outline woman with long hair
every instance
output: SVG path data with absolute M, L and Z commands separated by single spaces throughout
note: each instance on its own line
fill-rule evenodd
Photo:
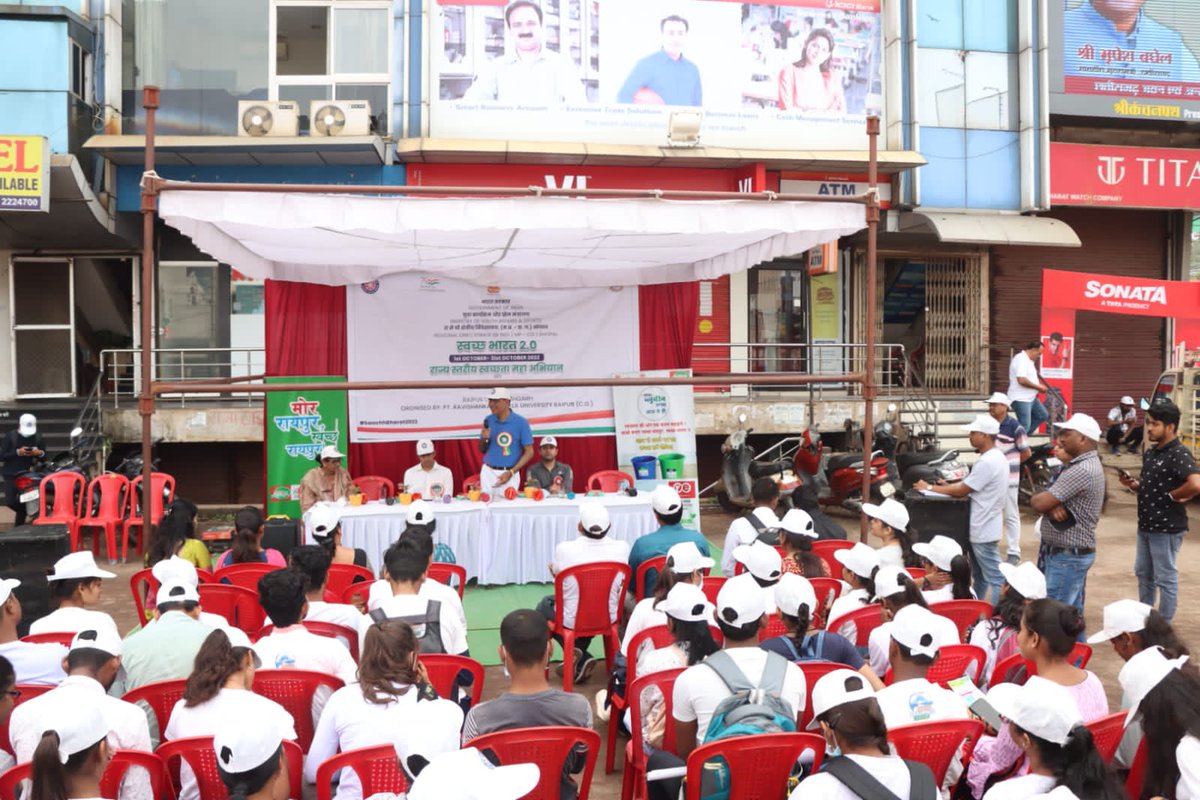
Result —
M 780 519 L 778 541 L 783 550 L 782 568 L 784 572 L 806 577 L 830 577 L 830 570 L 825 561 L 813 552 L 812 544 L 818 537 L 812 517 L 806 512 L 800 509 L 792 508 Z
M 887 498 L 880 504 L 863 503 L 863 512 L 869 519 L 869 532 L 872 537 L 880 540 L 881 544 L 877 549 L 879 566 L 910 567 L 922 567 L 920 556 L 913 552 L 912 545 L 919 537 L 911 526 L 908 510 L 903 504 L 891 498 Z
M 1089 800 L 1125 800 L 1124 790 L 1116 776 L 1108 767 L 1097 750 L 1090 730 L 1086 728 L 1073 699 L 1064 687 L 1034 675 L 1023 685 L 1005 683 L 993 688 L 988 694 L 988 701 L 1007 722 L 1005 728 L 1024 755 L 1028 771 L 1024 775 L 995 783 L 983 796 L 983 800 L 1023 800 L 1044 795 L 1059 787 L 1065 787 L 1077 797 Z
M 851 588 L 833 601 L 829 610 L 827 621 L 831 621 L 875 602 L 875 585 L 874 576 L 879 568 L 879 560 L 877 551 L 864 543 L 856 542 L 851 548 L 835 551 L 834 557 L 842 566 L 841 579 Z M 837 632 L 844 637 L 853 641 L 857 635 L 857 630 L 853 623 L 845 623 Z
M 884 675 L 890 665 L 891 620 L 897 611 L 909 604 L 929 608 L 918 585 L 904 569 L 897 567 L 882 567 L 875 573 L 875 583 L 884 623 L 872 630 L 868 638 L 868 654 L 870 666 L 876 675 Z M 960 642 L 958 629 L 953 621 L 944 617 L 937 617 L 941 628 L 939 632 L 939 646 Z
M 1075 666 L 1070 662 L 1069 657 L 1078 638 L 1085 631 L 1085 622 L 1078 609 L 1049 598 L 1034 600 L 1026 606 L 1021 619 L 1018 641 L 1021 654 L 1034 663 L 1037 676 L 1063 687 L 1073 699 L 1082 719 L 1085 723 L 1109 714 L 1109 708 L 1103 684 L 1095 674 Z M 991 776 L 1009 773 L 1022 754 L 1021 748 L 1013 739 L 1007 727 L 994 736 L 984 736 L 976 747 L 968 772 L 968 780 L 973 796 L 981 797 Z M 1029 771 L 1027 762 L 1016 770 L 1018 775 Z
M 206 544 L 196 536 L 195 527 L 197 508 L 191 501 L 178 497 L 167 506 L 157 526 L 144 560 L 144 566 L 150 567 L 173 556 L 178 556 L 188 561 L 198 569 L 210 570 L 212 563 L 211 556 Z
M 795 110 L 821 113 L 842 114 L 846 109 L 844 91 L 839 74 L 833 67 L 832 61 L 835 45 L 834 35 L 828 29 L 818 28 L 809 34 L 800 50 L 800 59 L 783 67 L 778 77 L 778 107 L 783 110 Z
M 103 580 L 117 577 L 115 573 L 99 569 L 90 550 L 81 550 L 67 555 L 58 560 L 47 576 L 51 605 L 56 608 L 53 612 L 34 621 L 29 628 L 30 634 L 53 633 L 77 633 L 82 630 L 104 628 L 111 630 L 114 634 L 119 633 L 116 624 L 109 614 L 90 608 L 98 605 L 101 597 Z
M 658 571 L 652 594 L 637 603 L 631 612 L 620 647 L 620 654 L 626 658 L 635 657 L 639 654 L 628 654 L 628 647 L 636 634 L 648 628 L 667 624 L 667 615 L 657 606 L 664 601 L 673 587 L 679 583 L 687 583 L 699 587 L 703 584 L 704 572 L 714 566 L 715 561 L 703 555 L 693 541 L 676 543 L 667 552 L 665 568 Z
M 969 643 L 983 648 L 987 656 L 979 685 L 986 685 L 990 680 L 996 664 L 1019 652 L 1018 635 L 1020 627 L 1020 621 L 1028 602 L 1046 597 L 1046 584 L 1044 576 L 1034 563 L 1026 561 L 1018 566 L 1003 562 L 999 565 L 1006 582 L 1001 587 L 999 601 L 993 610 L 993 617 L 975 625 L 970 632 Z
M 311 508 L 306 518 L 309 530 L 315 542 L 325 550 L 332 564 L 345 564 L 370 568 L 365 550 L 361 548 L 349 548 L 342 545 L 342 532 L 340 526 L 340 507 L 332 503 L 318 503 Z
M 792 662 L 809 661 L 827 661 L 841 663 L 863 674 L 875 689 L 882 689 L 883 684 L 852 643 L 834 631 L 811 631 L 813 614 L 818 602 L 814 589 L 808 579 L 792 574 L 785 574 L 775 588 L 775 604 L 786 631 L 784 635 L 768 638 L 760 643 L 760 648 L 780 655 Z
M 814 720 L 826 742 L 826 762 L 820 771 L 802 780 L 788 800 L 825 800 L 832 797 L 857 797 L 837 775 L 838 770 L 830 764 L 843 759 L 851 761 L 899 800 L 933 800 L 940 795 L 928 766 L 910 763 L 892 754 L 885 720 L 872 688 L 863 675 L 848 669 L 838 669 L 817 680 L 812 692 Z M 914 775 L 920 784 L 913 786 Z
M 224 721 L 213 737 L 213 750 L 216 755 L 218 774 L 228 790 L 229 800 L 287 800 L 290 791 L 289 770 L 283 747 L 283 740 L 278 731 L 268 726 L 263 726 L 256 720 L 235 718 Z
M 183 697 L 173 708 L 163 736 L 164 740 L 214 735 L 224 721 L 230 719 L 250 720 L 271 728 L 282 738 L 294 740 L 296 736 L 293 717 L 279 704 L 252 691 L 255 671 L 261 665 L 246 634 L 238 627 L 214 631 L 206 638 L 196 656 L 193 670 L 186 682 Z M 185 763 L 181 768 L 181 788 L 179 800 L 199 800 L 199 791 L 194 774 Z
M 407 735 L 413 722 L 412 708 L 416 703 L 437 700 L 419 660 L 419 644 L 410 626 L 401 620 L 386 618 L 380 622 L 374 622 L 367 628 L 359 661 L 359 683 L 346 686 L 333 693 L 322 712 L 305 765 L 306 781 L 315 782 L 317 768 L 323 761 L 341 751 L 392 743 Z M 360 780 L 351 769 L 343 771 L 334 800 L 351 800 L 362 797 Z M 456 731 L 461 728 L 463 718 L 462 709 L 458 708 L 452 724 Z M 440 732 L 430 731 L 428 735 L 435 736 Z
M 109 725 L 97 708 L 87 704 L 79 704 L 60 719 L 45 720 L 45 729 L 31 759 L 31 779 L 30 800 L 97 800 L 101 797 L 100 780 L 112 756 L 107 740 Z
M 971 573 L 970 564 L 960 545 L 950 537 L 939 535 L 926 542 L 917 542 L 912 547 L 914 553 L 921 557 L 926 574 L 921 584 L 925 600 L 929 603 L 951 600 L 975 599 L 975 595 L 971 588 Z
M 1131 704 L 1130 721 L 1140 720 L 1148 759 L 1140 792 L 1133 800 L 1160 798 L 1167 800 L 1190 800 L 1200 797 L 1200 680 L 1194 673 L 1182 670 L 1188 656 L 1172 657 L 1160 647 L 1149 647 L 1132 656 L 1123 667 L 1118 678 L 1124 692 Z
M 237 563 L 266 563 L 280 567 L 287 567 L 287 561 L 280 552 L 272 548 L 264 549 L 261 544 L 264 531 L 265 520 L 261 510 L 254 506 L 245 506 L 236 513 L 234 520 L 235 528 L 230 549 L 221 555 L 216 564 L 216 570 Z

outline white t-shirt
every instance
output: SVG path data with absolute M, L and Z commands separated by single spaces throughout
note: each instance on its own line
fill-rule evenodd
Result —
M 628 648 L 635 635 L 646 629 L 667 624 L 667 615 L 663 612 L 655 609 L 656 598 L 650 596 L 638 602 L 635 606 L 630 615 L 620 647 L 620 652 L 628 658 L 632 657 L 628 652 Z M 632 654 L 633 659 L 638 654 Z
M 278 703 L 248 690 L 222 688 L 212 699 L 191 708 L 186 707 L 184 700 L 178 701 L 173 708 L 163 738 L 167 740 L 201 736 L 212 736 L 221 725 L 232 719 L 245 720 L 247 724 L 259 727 L 273 727 L 282 738 L 294 741 L 297 737 L 292 716 Z M 181 765 L 180 777 L 181 785 L 179 800 L 199 800 L 199 791 L 194 774 L 186 763 Z
M 0 655 L 6 658 L 14 668 L 16 683 L 21 684 L 56 685 L 66 678 L 62 663 L 68 652 L 67 648 L 62 645 L 54 643 L 32 643 L 16 640 L 0 645 Z
M 938 602 L 951 601 L 955 599 L 953 595 L 954 587 L 952 583 L 938 589 L 927 590 L 922 592 L 923 597 L 927 603 L 931 605 Z M 972 599 L 977 599 L 973 589 L 969 589 Z
M 584 564 L 607 561 L 628 563 L 630 550 L 628 543 L 606 537 L 598 539 L 580 536 L 575 539 L 559 543 L 555 549 L 554 570 L 556 575 L 570 567 Z M 563 607 L 562 612 L 564 624 L 569 628 L 573 626 L 579 598 L 579 588 L 576 580 L 568 579 L 563 586 Z M 610 590 L 609 605 L 610 618 L 616 620 L 623 601 L 623 583 L 620 578 L 615 578 Z
M 119 637 L 118 628 L 112 617 L 106 613 L 78 607 L 62 607 L 36 620 L 30 625 L 29 634 L 56 633 L 69 633 L 74 634 L 84 630 L 106 628 Z
M 222 615 L 201 611 L 199 613 L 199 621 L 213 629 L 227 630 L 230 626 L 228 619 Z M 158 618 L 153 618 L 148 620 L 141 626 L 141 630 L 145 630 L 151 628 L 158 620 Z
M 971 632 L 969 643 L 982 648 L 986 654 L 986 659 L 982 674 L 977 682 L 982 686 L 989 682 L 997 660 L 997 654 L 1001 645 L 1007 641 L 1008 637 L 1017 635 L 1015 629 L 1002 627 L 995 632 L 995 643 L 992 642 L 993 619 L 989 619 L 976 624 Z
M 875 696 L 881 708 L 888 728 L 928 721 L 935 721 L 967 718 L 968 710 L 963 700 L 956 694 L 922 678 L 896 682 L 878 691 Z
M 436 463 L 431 470 L 425 471 L 419 463 L 404 472 L 403 483 L 407 492 L 412 493 L 419 493 L 423 499 L 438 499 L 447 495 L 453 496 L 453 477 L 451 471 L 446 467 Z
M 907 766 L 902 759 L 896 756 L 871 757 L 856 755 L 847 755 L 893 793 L 901 800 L 934 800 L 938 796 L 936 790 L 926 798 L 914 798 L 910 796 L 911 780 Z M 788 800 L 860 800 L 859 796 L 851 791 L 835 777 L 829 774 L 819 772 L 800 782 Z
M 1056 786 L 1056 777 L 1033 774 L 1027 774 L 1022 776 L 998 782 L 984 794 L 983 800 L 1026 800 L 1049 792 Z
M 892 543 L 876 549 L 880 567 L 890 567 L 905 568 L 903 549 L 899 543 Z
M 867 590 L 859 588 L 851 590 L 833 602 L 828 617 L 828 621 L 832 621 L 844 615 L 860 609 L 870 604 L 870 596 Z M 836 632 L 853 642 L 857 639 L 857 627 L 852 623 L 846 623 Z
M 261 660 L 263 669 L 293 669 L 317 672 L 338 677 L 346 686 L 356 682 L 357 667 L 347 647 L 337 639 L 313 634 L 300 625 L 276 629 L 269 635 L 258 640 L 253 647 Z M 312 713 L 314 725 L 319 719 L 321 711 L 332 692 L 329 687 L 322 686 L 318 688 L 313 698 Z
M 457 616 L 464 630 L 468 629 L 463 603 L 456 589 L 438 580 L 427 578 L 421 585 L 418 591 L 418 596 L 431 600 L 437 600 L 445 606 L 451 607 Z
M 869 663 L 876 674 L 882 679 L 890 665 L 889 651 L 891 640 L 890 631 L 893 623 L 889 621 L 884 623 L 872 630 L 868 637 Z M 939 647 L 944 645 L 961 643 L 957 625 L 947 617 L 938 617 L 937 622 L 939 629 Z
M 696 739 L 698 743 L 704 742 L 710 720 L 714 711 L 721 701 L 731 695 L 729 689 L 715 671 L 703 663 L 690 667 L 677 678 L 673 691 L 673 716 L 676 721 L 697 723 Z M 761 679 L 765 664 L 770 653 L 757 647 L 735 647 L 726 651 L 751 684 L 757 685 Z M 799 718 L 805 706 L 805 677 L 797 665 L 788 662 L 780 696 L 788 703 Z
M 736 546 L 743 544 L 750 544 L 758 538 L 759 533 L 744 515 L 735 519 L 730 525 L 726 534 L 721 564 L 723 575 L 732 576 L 735 570 L 735 560 L 733 556 L 733 551 Z M 759 506 L 750 512 L 769 528 L 779 528 L 779 518 L 771 508 Z
M 1040 383 L 1036 368 L 1032 360 L 1022 349 L 1016 353 L 1010 362 L 1009 371 L 1009 385 L 1007 393 L 1011 401 L 1029 402 L 1038 399 L 1038 390 L 1020 385 L 1018 378 L 1022 377 L 1034 383 Z
M 1182 737 L 1176 749 L 1176 758 L 1181 773 L 1176 788 L 1176 800 L 1200 800 L 1200 740 L 1189 734 Z
M 305 619 L 309 621 L 325 622 L 342 625 L 357 631 L 362 615 L 354 605 L 339 603 L 331 603 L 309 600 L 307 613 Z
M 454 608 L 443 602 L 439 611 L 440 633 L 444 651 L 449 654 L 462 654 L 468 650 L 467 632 Z M 388 618 L 409 617 L 425 618 L 430 599 L 417 595 L 395 595 L 383 601 L 379 606 Z M 366 634 L 373 622 L 369 615 L 362 615 L 359 624 L 359 646 L 360 658 L 363 651 Z M 424 636 L 424 624 L 413 624 L 414 634 L 419 638 Z
M 993 447 L 978 458 L 964 482 L 973 491 L 969 494 L 970 506 L 970 542 L 975 543 L 986 543 L 1000 540 L 1003 528 L 1003 511 L 1007 496 L 1009 476 L 1009 465 L 1006 455 L 997 447 Z

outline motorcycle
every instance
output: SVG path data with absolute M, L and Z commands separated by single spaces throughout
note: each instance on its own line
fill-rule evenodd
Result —
M 962 481 L 968 475 L 968 468 L 959 461 L 959 450 L 931 450 L 922 452 L 909 452 L 898 454 L 896 461 L 903 488 L 909 491 L 916 482 L 923 480 L 931 484 L 942 482 L 949 484 Z
M 82 444 L 81 436 L 83 432 L 81 428 L 76 427 L 70 433 L 70 446 L 68 450 L 59 453 L 48 459 L 39 459 L 34 462 L 33 468 L 14 476 L 12 490 L 18 493 L 18 501 L 25 504 L 27 522 L 31 522 L 40 516 L 41 502 L 41 486 L 43 478 L 57 472 L 75 472 L 83 476 L 86 482 L 90 477 L 89 470 L 81 454 Z M 46 506 L 54 506 L 53 485 L 48 485 L 47 490 Z
M 1019 486 L 1019 498 L 1021 502 L 1028 504 L 1033 495 L 1045 490 L 1048 485 L 1057 477 L 1063 466 L 1061 460 L 1054 456 L 1055 442 L 1047 442 L 1031 447 L 1031 457 L 1022 463 Z
M 840 506 L 854 513 L 860 513 L 862 508 L 862 486 L 864 474 L 864 458 L 861 452 L 834 454 L 825 452 L 819 429 L 815 425 L 804 433 L 801 444 L 795 455 L 796 470 L 804 484 L 815 488 L 819 504 Z M 880 502 L 896 493 L 890 469 L 891 461 L 881 449 L 871 452 L 869 467 L 870 489 L 870 502 Z M 877 436 L 890 422 L 884 421 L 874 428 Z
M 762 477 L 774 477 L 780 485 L 781 491 L 780 508 L 790 507 L 790 497 L 793 491 L 800 483 L 793 471 L 793 464 L 787 458 L 770 461 L 760 461 L 755 458 L 755 450 L 746 440 L 753 429 L 745 429 L 746 414 L 739 414 L 739 428 L 730 433 L 721 447 L 723 461 L 721 477 L 716 488 L 716 497 L 723 509 L 734 513 L 754 507 L 750 489 L 754 481 Z

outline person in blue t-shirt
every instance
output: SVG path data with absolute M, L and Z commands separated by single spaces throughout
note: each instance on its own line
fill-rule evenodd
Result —
M 671 15 L 661 19 L 662 49 L 644 57 L 637 62 L 617 94 L 617 103 L 657 104 L 683 106 L 702 106 L 702 93 L 700 73 L 696 65 L 682 55 L 682 50 L 689 31 L 689 24 L 685 18 L 677 15 Z
M 519 488 L 520 470 L 534 458 L 533 439 L 531 428 L 527 419 L 511 410 L 511 395 L 506 388 L 496 387 L 488 399 L 489 414 L 484 420 L 479 442 L 480 452 L 484 454 L 484 463 L 480 472 L 481 489 L 485 492 L 501 495 L 508 487 Z
M 708 541 L 697 531 L 680 525 L 683 512 L 682 501 L 677 491 L 668 484 L 660 484 L 651 494 L 652 509 L 661 528 L 640 538 L 633 544 L 629 558 L 629 564 L 635 577 L 640 564 L 658 556 L 665 556 L 672 546 L 683 541 L 693 541 L 704 556 L 710 556 Z M 648 569 L 645 576 L 644 596 L 651 596 L 658 573 L 657 569 Z

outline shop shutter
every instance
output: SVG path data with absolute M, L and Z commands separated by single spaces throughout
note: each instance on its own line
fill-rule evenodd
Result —
M 1041 270 L 1046 268 L 1144 278 L 1165 279 L 1169 235 L 1167 214 L 1142 210 L 1065 208 L 1046 215 L 1064 221 L 1076 231 L 1083 245 L 1077 248 L 996 247 L 992 249 L 991 340 L 990 370 L 992 390 L 1006 390 L 1008 360 L 1016 349 L 1038 337 L 1041 305 Z M 1102 418 L 1121 395 L 1148 396 L 1163 366 L 1165 321 L 1157 318 L 1079 311 L 1076 320 L 1074 409 Z
M 931 395 L 982 393 L 981 349 L 983 341 L 981 303 L 983 294 L 982 267 L 978 257 L 924 258 L 925 266 L 926 313 L 925 318 L 925 384 Z

